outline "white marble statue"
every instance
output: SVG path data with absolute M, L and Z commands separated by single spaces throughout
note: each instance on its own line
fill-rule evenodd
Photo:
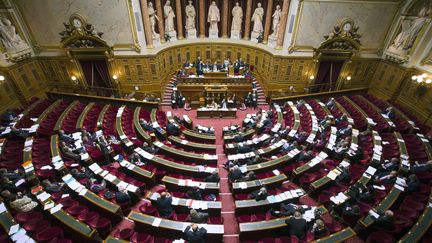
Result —
M 196 12 L 195 8 L 192 4 L 192 0 L 189 0 L 189 4 L 187 5 L 185 9 L 186 17 L 186 22 L 185 29 L 188 30 L 195 30 L 195 22 Z
M 212 3 L 209 8 L 208 15 L 208 23 L 210 23 L 209 31 L 218 31 L 218 23 L 220 20 L 220 12 L 218 7 L 217 6 L 215 1 L 212 1 Z
M 282 14 L 281 8 L 280 5 L 277 5 L 275 10 L 272 16 L 273 21 L 272 24 L 272 34 L 268 37 L 273 38 L 277 38 L 279 29 L 280 21 Z
M 231 31 L 241 31 L 242 21 L 243 15 L 243 11 L 240 5 L 239 6 L 239 2 L 236 2 L 236 6 L 232 9 L 232 22 Z
M 28 49 L 29 45 L 22 39 L 16 31 L 14 24 L 13 26 L 10 20 L 5 17 L 4 17 L 0 19 L 0 39 L 3 45 L 6 49 L 8 52 L 12 52 L 19 51 L 23 49 Z
M 256 8 L 253 14 L 251 21 L 254 22 L 252 33 L 252 37 L 255 38 L 257 38 L 263 31 L 263 27 L 262 23 L 264 14 L 264 10 L 262 7 L 261 3 L 258 3 Z
M 153 6 L 153 4 L 154 3 L 150 2 L 148 4 L 148 9 L 150 22 L 151 26 L 152 36 L 154 38 L 158 38 L 159 36 L 160 35 L 156 32 L 155 27 L 156 21 L 159 21 L 158 16 L 157 18 L 156 12 Z
M 175 31 L 174 24 L 174 19 L 175 15 L 170 3 L 170 1 L 168 0 L 165 5 L 164 8 L 165 27 L 165 30 L 167 33 Z
M 428 9 L 424 6 L 420 11 L 418 16 L 414 18 L 405 19 L 401 20 L 401 30 L 395 38 L 392 44 L 389 48 L 390 51 L 400 54 L 406 54 L 411 49 L 415 42 L 419 33 L 421 30 L 426 20 L 428 13 Z

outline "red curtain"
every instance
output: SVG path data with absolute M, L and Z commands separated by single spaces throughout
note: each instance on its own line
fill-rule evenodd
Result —
M 315 80 L 315 84 L 313 86 L 310 91 L 311 93 L 320 92 L 325 92 L 330 90 L 334 90 L 335 85 L 340 73 L 344 63 L 344 61 L 321 61 L 320 63 L 318 72 Z
M 112 86 L 108 69 L 107 65 L 105 60 L 79 60 L 82 69 L 87 82 L 88 86 L 92 87 L 98 87 L 110 89 Z M 108 95 L 105 92 L 104 93 L 104 95 Z

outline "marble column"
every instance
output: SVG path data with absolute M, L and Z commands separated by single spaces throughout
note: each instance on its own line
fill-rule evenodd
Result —
M 184 39 L 183 32 L 183 24 L 182 19 L 183 21 L 182 10 L 182 1 L 180 0 L 176 0 L 176 8 L 177 26 L 177 37 L 179 40 Z
M 161 0 L 157 0 L 155 1 L 156 9 L 156 13 L 159 20 L 158 22 L 158 26 L 160 37 L 161 44 L 166 42 L 165 37 L 165 33 L 164 18 L 164 14 L 162 7 Z
M 246 10 L 245 25 L 244 34 L 244 38 L 242 39 L 249 40 L 250 38 L 250 28 L 252 13 L 252 0 L 247 0 Z
M 277 41 L 276 49 L 282 49 L 285 33 L 287 23 L 289 8 L 290 4 L 290 0 L 284 0 L 283 3 L 282 10 L 282 14 L 280 22 L 278 34 Z
M 270 31 L 271 27 L 272 17 L 273 4 L 273 0 L 268 0 L 266 15 L 264 30 L 263 43 L 263 44 L 267 44 Z
M 222 38 L 228 38 L 228 16 L 229 12 L 228 7 L 228 1 L 230 0 L 223 0 L 222 18 Z
M 145 35 L 146 43 L 147 48 L 153 48 L 153 40 L 151 26 L 149 16 L 148 8 L 148 4 L 147 0 L 141 0 L 141 8 L 142 18 L 144 26 L 144 31 Z
M 199 3 L 199 37 L 201 38 L 205 38 L 205 28 L 206 24 L 205 13 L 205 0 L 200 0 Z

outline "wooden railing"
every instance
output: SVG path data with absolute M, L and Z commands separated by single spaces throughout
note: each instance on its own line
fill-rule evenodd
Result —
M 340 96 L 356 94 L 366 94 L 369 89 L 368 87 L 363 87 L 365 88 L 360 88 L 343 90 L 326 92 L 316 93 L 310 94 L 306 94 L 289 96 L 274 98 L 271 99 L 271 102 L 282 104 L 287 101 L 293 100 L 306 99 L 304 100 L 322 98 L 334 96 Z

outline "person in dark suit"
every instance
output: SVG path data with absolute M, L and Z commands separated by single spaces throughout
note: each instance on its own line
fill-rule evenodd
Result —
M 395 113 L 393 109 L 393 107 L 389 107 L 382 113 L 386 115 L 391 119 L 394 119 L 395 117 Z
M 185 236 L 185 240 L 190 243 L 205 243 L 205 238 L 207 231 L 205 228 L 197 228 L 199 227 L 195 224 L 192 224 L 192 225 L 185 228 L 184 232 Z
M 317 219 L 314 224 L 311 231 L 313 234 L 315 239 L 319 239 L 329 234 L 329 231 L 326 226 L 323 220 L 319 219 Z
M 189 221 L 193 223 L 203 223 L 207 222 L 208 217 L 209 215 L 208 213 L 198 212 L 197 210 L 193 209 L 191 209 L 190 211 L 189 218 L 188 222 Z
M 218 183 L 220 180 L 220 178 L 217 171 L 213 171 L 211 175 L 210 175 L 205 178 L 205 182 L 213 182 Z
M 309 151 L 305 150 L 303 151 L 299 154 L 298 161 L 308 161 L 312 159 L 313 157 L 313 151 L 309 150 L 307 150 Z
M 257 179 L 256 175 L 255 175 L 254 171 L 249 171 L 242 179 L 242 181 L 252 181 Z
M 344 167 L 342 172 L 336 179 L 336 183 L 340 183 L 338 182 L 349 184 L 347 183 L 351 183 L 350 182 L 352 178 L 351 179 L 351 174 L 348 168 Z
M 380 228 L 386 230 L 393 230 L 395 225 L 395 220 L 393 216 L 394 215 L 393 211 L 389 210 L 388 210 L 386 211 L 385 211 L 384 215 L 378 218 L 375 222 L 374 227 Z
M 238 63 L 240 67 L 244 67 L 245 65 L 245 64 L 242 58 L 239 58 Z
M 337 132 L 337 135 L 340 136 L 350 136 L 352 132 L 352 125 L 348 125 L 347 127 L 339 129 Z
M 373 203 L 375 199 L 375 188 L 372 186 L 368 186 L 366 190 L 363 190 L 359 193 L 358 198 L 360 200 L 369 203 Z
M 234 138 L 234 141 L 237 143 L 243 142 L 245 139 L 245 138 L 242 132 L 238 133 Z
M 196 186 L 192 188 L 186 192 L 186 195 L 190 198 L 196 200 L 202 200 L 203 198 L 202 193 L 202 189 L 200 189 L 200 188 Z
M 42 185 L 44 186 L 46 192 L 51 193 L 57 193 L 63 191 L 63 188 L 64 184 L 62 183 L 52 182 L 47 179 L 46 179 L 42 181 Z
M 352 206 L 348 204 L 343 207 L 342 208 L 342 215 L 345 219 L 345 217 L 352 219 L 358 219 L 361 215 L 359 206 L 356 204 L 352 205 Z
M 251 152 L 252 149 L 247 145 L 242 143 L 240 143 L 237 149 L 237 152 L 240 153 L 246 153 Z
M 147 131 L 152 132 L 154 132 L 154 128 L 144 119 L 142 117 L 139 121 L 142 128 Z
M 430 160 L 425 163 L 421 164 L 416 161 L 415 164 L 410 167 L 410 171 L 411 173 L 428 172 L 432 171 L 432 160 Z
M 261 187 L 260 189 L 255 191 L 250 194 L 250 198 L 257 200 L 255 201 L 265 200 L 267 198 L 268 194 L 267 189 L 265 187 Z
M 72 177 L 73 176 L 75 179 L 79 180 L 87 178 L 87 179 L 93 177 L 94 175 L 92 171 L 87 169 L 85 168 L 87 167 L 82 167 L 82 169 L 77 169 L 75 168 L 71 170 Z
M 115 192 L 115 196 L 117 204 L 118 203 L 130 203 L 131 199 L 130 195 L 128 194 L 127 190 L 123 189 L 125 188 L 120 188 L 119 191 Z
M 74 139 L 68 135 L 62 130 L 59 130 L 58 135 L 59 135 L 59 139 L 62 141 L 68 142 L 70 143 L 74 141 Z
M 137 152 L 133 152 L 135 153 L 130 154 L 128 158 L 129 162 L 134 163 L 132 164 L 139 163 L 141 162 L 141 158 L 139 154 Z
M 389 161 L 387 160 L 383 163 L 381 164 L 381 168 L 378 168 L 378 171 L 381 172 L 389 172 L 394 170 L 398 170 L 399 168 L 399 159 L 397 158 L 393 158 Z
M 256 91 L 255 90 L 252 94 L 252 104 L 254 108 L 254 109 L 258 109 L 257 108 L 258 95 Z
M 235 182 L 241 179 L 242 177 L 242 173 L 238 166 L 236 165 L 234 165 L 234 166 L 230 168 L 228 176 L 230 182 Z
M 306 235 L 307 229 L 307 222 L 306 220 L 302 218 L 302 216 L 300 212 L 296 211 L 293 216 L 285 220 L 285 224 L 286 223 L 288 227 L 288 231 L 290 235 L 294 235 L 295 236 L 299 239 L 304 239 Z
M 172 123 L 168 123 L 166 127 L 166 132 L 167 130 L 168 135 L 172 135 L 177 136 L 180 134 L 180 130 L 178 126 Z
M 249 107 L 252 103 L 252 94 L 253 93 L 249 92 L 245 95 L 244 100 L 244 102 L 247 107 Z
M 375 179 L 376 183 L 381 184 L 394 184 L 396 180 L 398 173 L 397 171 L 392 171 L 386 175 L 384 175 Z
M 173 91 L 171 95 L 171 105 L 173 109 L 177 109 L 178 105 L 178 95 L 176 91 Z
M 166 192 L 162 192 L 160 196 L 156 201 L 156 207 L 158 210 L 159 214 L 162 218 L 166 218 L 170 216 L 171 215 L 173 211 L 172 204 L 172 198 L 170 194 Z
M 204 67 L 204 65 L 202 61 L 197 62 L 199 61 L 197 61 L 196 68 L 196 72 L 198 76 L 203 75 Z
M 410 192 L 415 192 L 419 190 L 420 186 L 420 182 L 418 178 L 415 174 L 411 174 L 406 182 L 407 186 L 407 191 Z

